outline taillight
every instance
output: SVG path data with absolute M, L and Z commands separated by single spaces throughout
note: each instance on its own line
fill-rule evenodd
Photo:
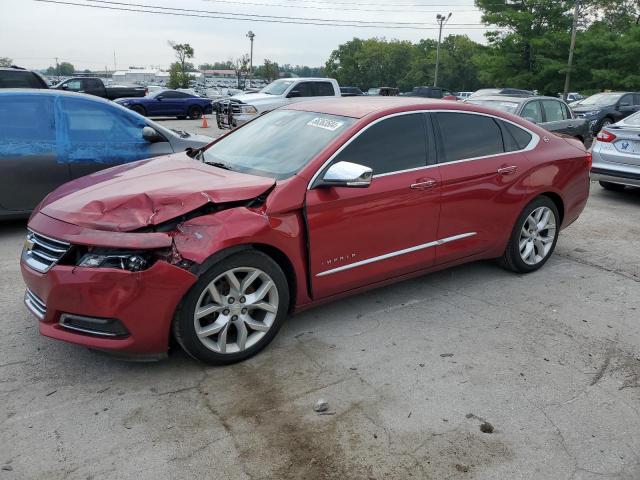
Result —
M 608 143 L 614 141 L 617 137 L 612 133 L 606 130 L 602 130 L 597 134 L 596 138 L 598 141 Z
M 586 155 L 585 159 L 589 170 L 591 169 L 592 165 L 592 153 L 593 152 L 589 151 L 585 153 L 587 154 Z

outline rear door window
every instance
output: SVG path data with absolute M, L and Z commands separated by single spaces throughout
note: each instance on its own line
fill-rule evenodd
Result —
M 449 162 L 503 153 L 505 152 L 502 132 L 496 120 L 488 116 L 464 113 L 439 112 L 435 114 L 444 154 L 439 158 L 439 162 Z
M 544 110 L 545 114 L 546 122 L 554 122 L 561 121 L 565 120 L 565 113 L 563 110 L 562 105 L 559 101 L 551 100 L 543 100 L 542 103 Z
M 25 154 L 24 145 L 28 144 L 32 153 L 41 153 L 53 151 L 56 140 L 55 119 L 53 112 L 53 97 L 46 95 L 0 95 L 0 157 L 11 152 L 21 155 Z
M 334 90 L 333 85 L 329 82 L 315 82 L 315 96 L 333 96 L 334 94 Z
M 538 123 L 543 123 L 543 117 L 541 107 L 539 101 L 533 101 L 527 103 L 522 110 L 520 116 L 525 118 L 530 119 Z
M 423 114 L 417 113 L 397 116 L 385 119 L 373 125 L 353 140 L 335 159 L 333 163 L 344 161 L 360 164 L 372 168 L 374 175 L 411 169 L 427 166 L 426 133 Z

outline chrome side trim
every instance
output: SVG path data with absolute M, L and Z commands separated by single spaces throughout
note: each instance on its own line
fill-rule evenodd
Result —
M 374 257 L 342 266 L 329 270 L 321 272 L 315 275 L 317 277 L 321 277 L 347 270 L 390 258 L 420 250 L 444 244 L 477 235 L 477 232 L 469 232 L 426 243 Z
M 41 320 L 45 319 L 46 311 L 46 306 L 44 302 L 36 295 L 28 289 L 26 289 L 24 297 L 24 301 L 25 305 L 31 313 Z
M 500 116 L 477 112 L 453 109 L 428 109 L 424 110 L 415 110 L 396 113 L 382 117 L 370 123 L 360 130 L 348 140 L 325 161 L 312 177 L 307 186 L 309 191 L 319 175 L 347 146 L 372 126 L 384 120 L 398 116 L 411 114 L 434 113 L 460 113 L 484 116 L 497 119 L 511 124 L 529 133 L 532 137 L 531 141 L 524 149 L 496 154 L 469 158 L 450 162 L 445 162 L 408 169 L 374 175 L 373 178 L 383 177 L 393 175 L 459 163 L 520 153 L 532 150 L 538 145 L 540 138 L 538 134 L 521 125 Z

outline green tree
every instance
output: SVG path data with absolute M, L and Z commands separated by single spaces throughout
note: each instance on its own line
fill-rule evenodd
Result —
M 65 76 L 70 76 L 74 75 L 75 71 L 75 67 L 71 63 L 67 62 L 63 62 L 58 65 L 57 69 L 58 75 Z
M 270 82 L 278 78 L 279 78 L 279 68 L 278 64 L 267 59 L 265 59 L 264 64 L 256 68 L 254 73 L 255 77 L 262 78 Z
M 8 67 L 12 65 L 13 65 L 13 59 L 12 59 L 8 57 L 0 57 L 0 67 Z
M 188 44 L 180 44 L 170 41 L 169 44 L 174 51 L 177 61 L 171 64 L 169 72 L 169 79 L 168 84 L 169 88 L 188 88 L 190 80 L 194 79 L 194 76 L 188 73 L 194 70 L 194 66 L 188 60 L 194 57 L 194 49 Z

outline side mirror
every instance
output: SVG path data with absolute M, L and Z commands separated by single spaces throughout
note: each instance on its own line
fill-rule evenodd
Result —
M 145 126 L 142 130 L 142 138 L 146 141 L 150 143 L 154 143 L 162 141 L 164 141 L 163 137 L 159 134 L 156 130 L 149 126 Z
M 66 84 L 62 84 L 60 88 L 64 90 L 67 90 L 68 89 L 68 85 Z
M 301 97 L 301 94 L 299 90 L 292 90 L 287 96 L 288 98 L 292 98 Z
M 361 188 L 366 188 L 371 184 L 373 173 L 371 168 L 359 164 L 343 161 L 331 165 L 324 175 L 318 186 L 350 187 Z
M 531 117 L 524 117 L 524 119 L 530 121 L 532 123 L 536 124 L 538 123 L 537 120 Z

